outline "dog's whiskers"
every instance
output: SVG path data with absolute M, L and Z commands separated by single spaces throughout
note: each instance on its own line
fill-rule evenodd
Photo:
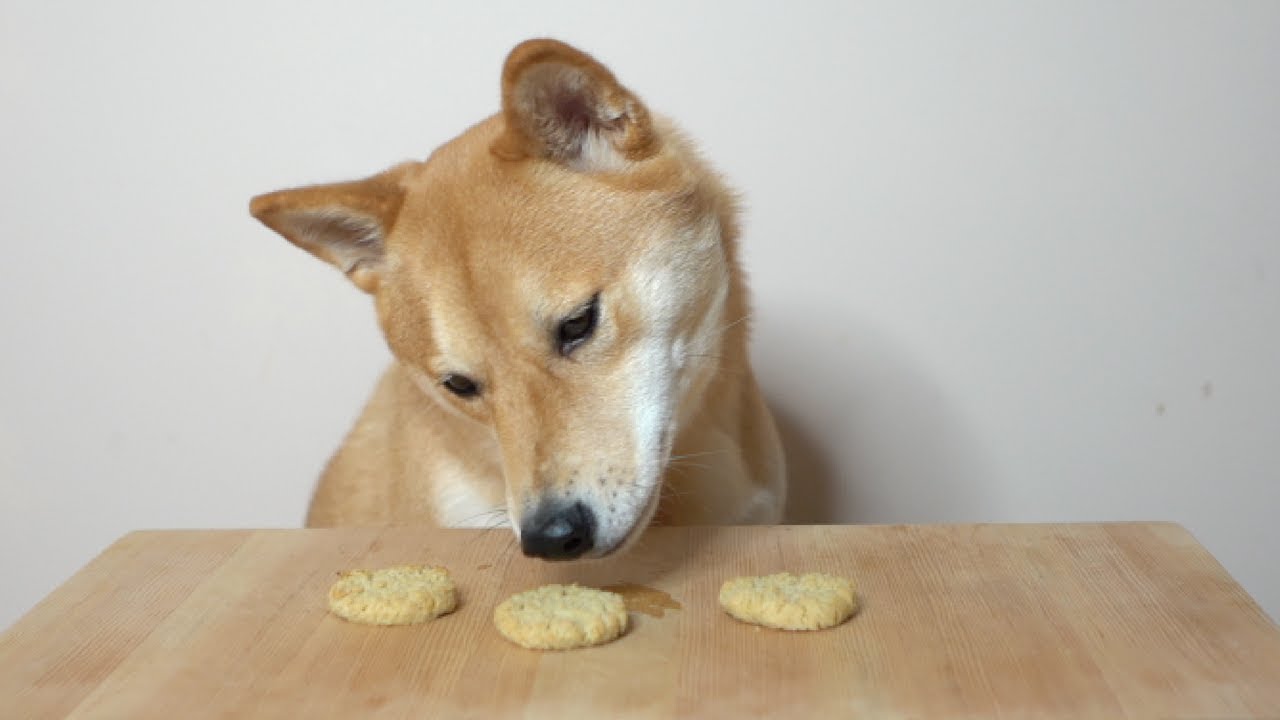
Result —
M 504 514 L 501 516 L 492 518 L 484 528 L 485 532 L 492 530 L 509 526 L 509 518 Z
M 671 460 L 681 460 L 689 458 L 698 457 L 721 454 L 727 454 L 731 451 L 725 449 L 717 450 L 680 454 L 671 456 Z
M 712 362 L 717 362 L 723 359 L 720 355 L 710 354 L 691 353 L 686 356 L 695 359 L 701 364 Z M 746 373 L 746 369 L 741 367 L 734 367 L 721 364 L 716 368 L 715 372 L 720 374 L 743 375 Z
M 710 470 L 711 466 L 703 464 L 684 461 L 670 461 L 667 467 L 679 469 L 696 468 L 704 470 Z
M 494 516 L 505 520 L 507 516 L 507 511 L 505 507 L 496 507 L 472 515 L 464 518 L 457 522 L 457 526 L 462 527 L 467 526 L 469 523 Z
M 464 527 L 469 527 L 472 522 L 477 521 L 481 522 L 479 537 L 484 537 L 493 531 L 510 526 L 510 520 L 506 507 L 497 507 L 476 514 L 461 520 L 458 525 Z
M 723 326 L 718 332 L 722 333 L 728 329 L 732 328 L 734 324 L 735 325 L 747 322 L 751 319 L 751 314 L 749 313 L 741 316 L 741 318 L 735 320 L 731 323 Z

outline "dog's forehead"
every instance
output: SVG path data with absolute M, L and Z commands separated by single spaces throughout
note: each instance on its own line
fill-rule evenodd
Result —
M 509 291 L 532 297 L 581 294 L 590 286 L 609 282 L 625 266 L 637 261 L 674 232 L 671 206 L 657 194 L 627 191 L 547 165 L 516 166 L 489 158 L 487 162 L 442 162 L 445 171 L 427 173 L 410 187 L 401 216 L 388 244 L 394 254 L 413 261 L 409 268 L 442 287 L 482 286 L 495 294 Z
M 686 202 L 683 186 L 658 183 L 640 187 L 578 172 L 547 162 L 501 160 L 488 151 L 495 125 L 487 121 L 438 149 L 405 184 L 406 194 L 401 213 L 387 243 L 399 292 L 414 295 L 429 317 L 437 346 L 451 356 L 468 348 L 481 356 L 492 342 L 524 342 L 544 346 L 546 329 L 598 293 L 606 294 L 627 286 L 656 289 L 654 274 L 681 255 L 679 239 L 689 237 L 689 226 L 703 224 Z M 630 292 L 630 299 L 649 293 Z

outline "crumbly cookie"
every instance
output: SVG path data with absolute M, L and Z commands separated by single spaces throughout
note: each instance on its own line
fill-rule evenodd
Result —
M 356 623 L 384 625 L 398 625 L 420 623 L 450 612 L 457 607 L 457 594 L 455 584 L 446 568 L 409 565 L 372 570 L 353 570 L 340 573 L 339 579 L 331 586 L 328 595 L 329 609 L 338 616 Z
M 720 592 L 720 603 L 726 612 L 741 621 L 786 630 L 815 630 L 835 626 L 850 618 L 858 606 L 852 582 L 845 578 L 819 573 L 810 573 L 798 576 L 786 572 L 774 575 L 740 577 L 724 582 Z
M 620 636 L 626 630 L 628 618 L 623 598 L 617 594 L 583 586 L 553 584 L 513 595 L 495 608 L 494 623 L 499 632 L 510 641 L 530 649 L 570 649 L 606 643 Z

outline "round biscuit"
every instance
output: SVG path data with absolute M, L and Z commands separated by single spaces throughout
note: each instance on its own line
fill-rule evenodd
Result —
M 329 589 L 328 598 L 329 609 L 336 615 L 351 622 L 381 625 L 399 625 L 421 623 L 452 611 L 458 605 L 456 588 L 447 568 L 407 565 L 373 570 L 353 570 L 340 573 L 339 578 Z
M 528 649 L 563 650 L 602 644 L 617 638 L 626 630 L 628 618 L 623 598 L 619 594 L 576 585 L 552 584 L 513 595 L 495 608 L 494 623 L 498 631 L 509 640 Z
M 721 588 L 719 599 L 724 610 L 737 619 L 749 623 L 785 630 L 816 630 L 838 625 L 853 615 L 858 605 L 853 583 L 846 578 L 819 573 L 810 573 L 797 576 L 790 573 L 780 573 L 775 575 L 739 577 L 726 581 Z

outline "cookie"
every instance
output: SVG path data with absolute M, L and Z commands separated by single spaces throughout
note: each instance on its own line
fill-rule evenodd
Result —
M 724 582 L 719 597 L 723 610 L 741 621 L 784 630 L 815 630 L 836 626 L 851 617 L 858 605 L 852 582 L 845 578 L 819 573 L 810 573 L 798 576 L 786 572 L 775 575 L 740 577 Z
M 351 622 L 381 625 L 398 625 L 420 623 L 450 612 L 457 607 L 457 594 L 455 584 L 446 568 L 411 565 L 372 570 L 353 570 L 340 573 L 339 579 L 331 586 L 328 595 L 329 608 L 334 614 Z
M 614 593 L 581 586 L 553 584 L 513 595 L 495 608 L 494 623 L 499 632 L 510 641 L 529 649 L 557 650 L 578 648 L 606 643 L 618 637 L 626 630 L 628 618 L 623 598 Z

